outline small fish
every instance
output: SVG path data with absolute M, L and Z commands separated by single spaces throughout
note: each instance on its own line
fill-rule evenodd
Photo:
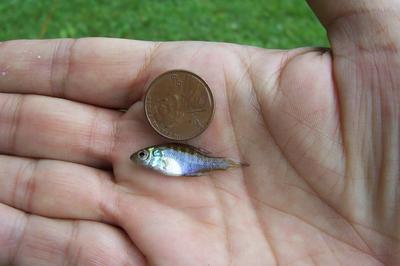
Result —
M 177 143 L 171 143 L 169 144 L 164 144 L 145 148 L 134 153 L 130 157 L 130 159 L 137 164 L 157 171 L 165 175 L 174 176 L 200 176 L 207 172 L 215 170 L 225 170 L 229 168 L 244 166 L 249 166 L 248 164 L 235 161 L 231 159 L 219 157 L 212 157 L 208 156 L 206 151 L 200 149 L 189 145 Z

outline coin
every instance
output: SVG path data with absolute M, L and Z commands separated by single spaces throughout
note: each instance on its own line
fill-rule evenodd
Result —
M 183 70 L 172 70 L 157 77 L 150 85 L 147 91 L 144 102 L 146 118 L 155 131 L 166 138 L 173 140 L 187 140 L 195 137 L 201 134 L 208 126 L 212 118 L 214 111 L 214 101 L 212 93 L 206 82 L 197 75 L 191 72 Z

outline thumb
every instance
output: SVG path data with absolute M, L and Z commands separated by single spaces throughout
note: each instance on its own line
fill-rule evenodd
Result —
M 361 49 L 370 50 L 393 49 L 396 44 L 391 41 L 397 39 L 399 24 L 398 16 L 400 13 L 400 2 L 396 0 L 337 0 L 333 1 L 329 0 L 307 0 L 309 4 L 327 31 L 334 54 L 340 51 L 341 54 L 354 52 L 354 49 L 359 50 Z

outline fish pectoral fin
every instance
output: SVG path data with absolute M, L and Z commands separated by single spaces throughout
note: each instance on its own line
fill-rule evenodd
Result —
M 198 172 L 196 173 L 185 174 L 185 176 L 194 177 L 202 176 L 206 174 L 202 172 Z

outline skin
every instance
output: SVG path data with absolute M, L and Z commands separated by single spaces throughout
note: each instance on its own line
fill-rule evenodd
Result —
M 327 30 L 332 49 L 301 48 L 289 51 L 270 50 L 220 43 L 186 42 L 157 43 L 110 39 L 16 41 L 0 43 L 0 232 L 0 265 L 314 265 L 396 265 L 400 263 L 399 236 L 399 109 L 400 67 L 399 2 L 393 0 L 339 1 L 309 0 L 310 4 Z M 215 155 L 236 158 L 251 163 L 250 167 L 215 173 L 200 178 L 166 177 L 135 167 L 128 157 L 140 148 L 164 142 L 149 127 L 144 119 L 142 97 L 149 82 L 161 73 L 171 69 L 188 69 L 203 77 L 213 90 L 216 102 L 215 117 L 207 131 L 189 144 L 207 149 Z M 128 107 L 128 113 L 119 112 Z

